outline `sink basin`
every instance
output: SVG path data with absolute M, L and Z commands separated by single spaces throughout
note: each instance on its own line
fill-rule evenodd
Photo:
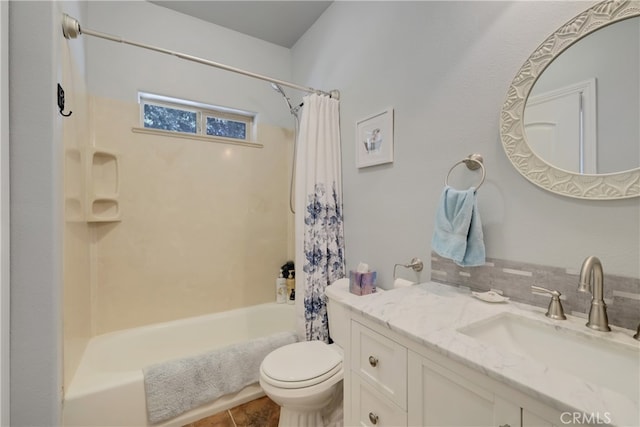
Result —
M 518 354 L 534 360 L 547 366 L 581 378 L 592 383 L 622 393 L 637 403 L 640 396 L 640 346 L 629 345 L 602 339 L 559 326 L 553 325 L 506 313 L 501 315 L 471 324 L 457 331 L 483 342 L 497 347 L 504 351 Z

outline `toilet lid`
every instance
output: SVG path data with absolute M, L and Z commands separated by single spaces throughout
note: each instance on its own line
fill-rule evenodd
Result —
M 291 344 L 278 348 L 266 356 L 261 365 L 261 370 L 267 381 L 277 386 L 288 388 L 306 387 L 321 382 L 330 377 L 342 368 L 342 356 L 327 344 L 320 341 L 309 341 Z

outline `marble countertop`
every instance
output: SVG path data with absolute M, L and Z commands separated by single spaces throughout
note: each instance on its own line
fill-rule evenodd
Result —
M 612 332 L 605 333 L 591 330 L 585 326 L 585 319 L 571 316 L 566 320 L 551 320 L 544 315 L 546 310 L 516 302 L 488 303 L 473 297 L 469 289 L 429 282 L 364 296 L 349 294 L 340 302 L 354 312 L 451 359 L 477 370 L 528 395 L 537 400 L 560 411 L 576 411 L 588 414 L 610 414 L 611 424 L 625 426 L 640 426 L 640 378 L 637 396 L 630 396 L 589 382 L 577 376 L 552 368 L 526 356 L 508 352 L 457 331 L 476 322 L 507 313 L 574 331 L 584 337 L 610 341 L 615 345 L 623 345 L 632 349 L 640 347 L 640 343 L 632 338 L 633 331 L 612 327 Z

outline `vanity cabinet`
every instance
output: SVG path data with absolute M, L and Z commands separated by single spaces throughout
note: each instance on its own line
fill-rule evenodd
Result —
M 350 339 L 345 349 L 345 420 L 345 426 L 440 426 L 549 427 L 561 427 L 561 413 L 502 383 L 429 349 L 418 343 L 357 314 L 352 314 L 350 325 Z
M 351 404 L 352 422 L 344 425 L 361 426 L 385 426 L 394 427 L 407 425 L 407 412 L 395 404 L 383 395 L 377 388 L 362 380 L 358 375 L 354 375 L 353 378 L 351 392 Z
M 356 375 L 379 391 L 387 398 L 406 411 L 407 387 L 407 348 L 392 340 L 355 321 L 352 324 L 352 338 L 351 367 Z
M 356 321 L 352 321 L 351 326 L 350 354 L 351 394 L 351 406 L 354 419 L 353 425 L 394 426 L 407 425 L 407 348 Z
M 410 392 L 408 424 L 414 426 L 449 426 L 453 427 L 462 426 L 506 426 L 515 427 L 521 425 L 521 410 L 519 406 L 500 397 L 494 393 L 478 384 L 470 381 L 460 373 L 446 368 L 435 363 L 429 359 L 414 352 L 409 352 L 408 375 L 408 385 Z

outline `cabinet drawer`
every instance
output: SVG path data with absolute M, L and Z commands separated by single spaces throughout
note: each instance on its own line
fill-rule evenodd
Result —
M 373 386 L 380 392 L 406 411 L 407 389 L 407 349 L 399 344 L 364 326 L 354 321 L 352 325 L 352 348 L 350 365 L 354 373 Z
M 405 411 L 385 397 L 371 385 L 362 380 L 358 377 L 354 376 L 352 384 L 351 393 L 352 415 L 354 419 L 348 425 L 379 427 L 389 426 L 396 427 L 407 425 L 407 415 Z

